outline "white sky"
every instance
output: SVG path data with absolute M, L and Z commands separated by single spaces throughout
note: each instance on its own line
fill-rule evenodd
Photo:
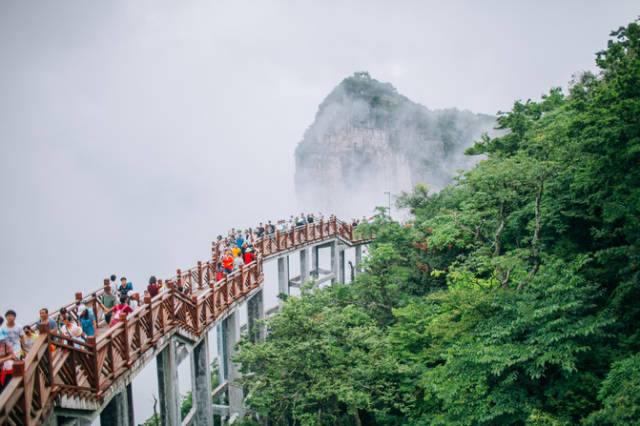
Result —
M 293 149 L 314 117 L 318 104 L 343 78 L 363 69 L 379 80 L 391 82 L 405 96 L 430 108 L 456 107 L 486 113 L 509 109 L 515 99 L 537 98 L 553 86 L 565 86 L 574 72 L 593 68 L 595 52 L 605 47 L 610 31 L 640 16 L 638 1 L 254 1 L 5 1 L 0 2 L 0 227 L 0 267 L 3 273 L 0 313 L 11 307 L 17 309 L 19 323 L 36 318 L 39 306 L 54 307 L 73 298 L 74 291 L 95 289 L 108 274 L 127 275 L 140 290 L 151 273 L 165 278 L 178 267 L 189 267 L 208 256 L 210 240 L 232 226 L 247 226 L 262 220 L 291 214 L 296 207 L 293 190 Z M 370 213 L 374 206 L 363 206 L 363 213 Z

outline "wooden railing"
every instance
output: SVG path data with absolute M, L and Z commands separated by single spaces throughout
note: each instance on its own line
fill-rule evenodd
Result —
M 61 335 L 54 330 L 48 330 L 48 324 L 39 324 L 39 336 L 25 360 L 14 363 L 14 378 L 0 394 L 0 425 L 34 425 L 44 420 L 60 395 L 76 398 L 101 401 L 111 386 L 125 374 L 146 352 L 155 348 L 163 338 L 180 331 L 198 337 L 222 315 L 230 305 L 241 299 L 263 282 L 263 260 L 282 252 L 336 236 L 353 243 L 365 242 L 364 238 L 354 238 L 352 226 L 335 219 L 301 226 L 286 232 L 267 234 L 257 240 L 254 245 L 258 250 L 257 259 L 216 281 L 217 249 L 210 260 L 183 271 L 178 270 L 176 275 L 166 281 L 162 291 L 152 299 L 148 297 L 128 316 L 121 314 L 119 322 L 97 337 L 89 337 L 85 342 Z M 82 301 L 92 308 L 99 319 L 101 311 L 98 301 L 105 289 L 101 288 L 83 297 L 81 293 L 76 293 L 76 301 L 63 306 L 70 312 L 74 309 L 77 301 Z M 58 315 L 59 309 L 51 314 Z

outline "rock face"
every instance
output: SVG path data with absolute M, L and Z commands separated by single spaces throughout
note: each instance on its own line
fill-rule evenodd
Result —
M 452 109 L 431 111 L 399 94 L 392 85 L 372 79 L 368 73 L 361 72 L 343 80 L 320 105 L 314 121 L 305 133 L 295 151 L 296 167 L 295 182 L 298 204 L 303 211 L 320 211 L 352 216 L 371 212 L 376 205 L 386 205 L 385 190 L 395 194 L 409 190 L 417 183 L 427 183 L 433 192 L 438 191 L 450 183 L 458 170 L 471 168 L 479 158 L 462 155 L 484 132 L 493 133 L 496 117 Z

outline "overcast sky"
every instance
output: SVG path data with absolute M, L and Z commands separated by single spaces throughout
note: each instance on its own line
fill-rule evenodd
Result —
M 638 1 L 419 1 L 252 1 L 0 1 L 0 117 L 1 207 L 0 267 L 3 274 L 0 312 L 16 306 L 21 322 L 36 318 L 38 306 L 54 307 L 73 298 L 74 291 L 96 289 L 108 274 L 127 275 L 140 291 L 151 272 L 165 278 L 178 267 L 188 267 L 208 257 L 210 240 L 233 225 L 247 226 L 260 220 L 292 213 L 297 208 L 293 192 L 294 148 L 313 119 L 318 105 L 336 84 L 355 71 L 368 70 L 374 78 L 394 84 L 403 95 L 430 108 L 456 107 L 486 114 L 509 109 L 514 99 L 536 98 L 553 86 L 566 85 L 575 71 L 593 69 L 594 52 L 605 47 L 609 32 L 640 15 Z M 367 214 L 373 206 L 362 206 Z

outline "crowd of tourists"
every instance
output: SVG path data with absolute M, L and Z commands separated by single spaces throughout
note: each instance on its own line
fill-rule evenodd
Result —
M 84 300 L 78 300 L 74 306 L 61 308 L 55 318 L 51 318 L 47 307 L 39 310 L 39 319 L 33 328 L 26 326 L 21 327 L 16 321 L 17 315 L 13 309 L 7 310 L 4 317 L 0 316 L 0 392 L 12 378 L 14 362 L 25 358 L 38 338 L 38 331 L 40 323 L 47 323 L 50 331 L 60 336 L 68 338 L 67 343 L 79 348 L 89 337 L 96 336 L 99 327 L 112 327 L 120 321 L 121 314 L 128 315 L 144 302 L 147 297 L 153 298 L 165 289 L 155 276 L 151 276 L 141 299 L 138 293 L 134 293 L 133 283 L 123 276 L 118 283 L 116 275 L 110 275 L 110 281 L 104 288 L 104 292 L 97 297 L 97 305 L 102 311 L 102 321 L 98 321 L 97 314 Z M 274 221 L 261 222 L 256 228 L 239 229 L 231 228 L 225 237 L 219 234 L 213 244 L 213 249 L 217 252 L 216 281 L 220 280 L 237 269 L 254 261 L 258 253 L 255 247 L 257 240 L 264 236 L 270 236 L 278 231 L 283 232 L 326 219 L 323 214 L 302 213 L 298 216 Z M 368 220 L 364 217 L 360 220 L 353 218 L 351 224 L 354 228 Z M 183 287 L 178 283 L 177 291 L 184 291 Z M 328 220 L 333 220 L 335 216 L 331 215 Z

